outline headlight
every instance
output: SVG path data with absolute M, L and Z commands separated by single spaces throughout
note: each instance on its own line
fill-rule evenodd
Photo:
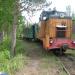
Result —
M 43 17 L 43 20 L 46 20 L 47 18 L 48 17 Z
M 73 44 L 75 44 L 75 41 L 72 41 Z
M 52 44 L 53 43 L 53 39 L 52 41 L 51 39 L 49 43 Z
M 64 14 L 60 14 L 60 17 L 63 18 L 66 16 Z

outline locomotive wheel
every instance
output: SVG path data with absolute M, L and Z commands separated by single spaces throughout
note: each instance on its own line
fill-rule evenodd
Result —
M 66 49 L 62 49 L 63 53 L 66 52 Z
M 59 55 L 59 49 L 55 49 L 54 51 L 53 49 L 53 53 L 56 55 Z
M 63 51 L 61 47 L 59 50 L 59 54 L 60 56 L 63 55 Z
M 59 48 L 57 49 L 56 49 L 52 52 L 56 55 L 61 55 L 59 56 L 63 55 L 66 50 L 66 49 Z

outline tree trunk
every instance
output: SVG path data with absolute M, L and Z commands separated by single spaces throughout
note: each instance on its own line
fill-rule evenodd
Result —
M 16 34 L 17 30 L 18 18 L 18 11 L 19 13 L 18 6 L 18 1 L 20 0 L 17 0 L 13 3 L 15 4 L 13 8 L 14 8 L 13 12 L 14 10 L 13 14 L 14 18 L 13 19 L 12 31 L 11 40 L 11 57 L 14 57 L 16 50 L 15 52 L 16 44 Z
M 3 43 L 5 33 L 3 29 L 2 34 L 2 41 Z
M 14 19 L 12 29 L 11 42 L 11 56 L 14 56 L 15 54 L 16 41 L 16 36 L 17 24 L 17 16 L 15 14 Z

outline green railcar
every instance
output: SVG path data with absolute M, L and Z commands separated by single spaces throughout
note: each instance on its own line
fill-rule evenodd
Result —
M 33 24 L 33 25 L 25 27 L 23 31 L 23 34 L 24 38 L 32 39 L 36 39 L 37 38 L 37 34 L 39 27 L 38 29 L 38 24 Z

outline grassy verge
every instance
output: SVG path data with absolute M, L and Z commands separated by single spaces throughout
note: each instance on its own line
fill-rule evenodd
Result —
M 52 70 L 57 70 L 57 75 L 66 75 L 66 73 L 65 73 L 61 64 L 61 63 L 58 58 L 51 53 L 48 53 L 43 50 L 40 45 L 41 44 L 31 42 L 27 42 L 22 40 L 17 40 L 16 51 L 16 56 L 14 58 L 10 59 L 10 47 L 9 42 L 11 42 L 7 40 L 9 39 L 5 40 L 3 44 L 1 44 L 0 49 L 0 71 L 2 71 L 6 72 L 10 75 L 15 75 L 15 72 L 17 72 L 22 69 L 26 66 L 27 66 L 28 63 L 32 60 L 33 61 L 35 59 L 39 60 L 40 62 L 39 66 L 40 70 L 42 73 L 41 72 L 40 75 L 44 75 L 42 74 L 44 72 L 41 70 L 54 69 Z M 43 74 L 45 75 L 47 74 Z
M 16 71 L 24 66 L 25 62 L 24 62 L 25 57 L 23 57 L 23 55 L 20 53 L 19 54 L 16 54 L 16 56 L 14 58 L 11 59 L 10 57 L 10 44 L 9 43 L 10 43 L 9 39 L 4 39 L 3 43 L 0 44 L 0 72 L 7 72 L 9 75 L 14 75 L 15 71 Z M 20 50 L 23 49 L 23 46 L 21 45 L 22 42 L 18 42 L 20 44 L 16 47 L 16 50 L 20 49 Z M 19 47 L 20 46 L 20 47 Z M 19 48 L 18 47 L 19 47 Z

